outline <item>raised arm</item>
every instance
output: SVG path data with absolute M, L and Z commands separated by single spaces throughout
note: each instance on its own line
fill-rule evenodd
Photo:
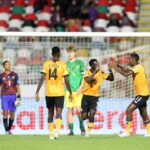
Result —
M 114 71 L 115 70 L 118 72 L 122 75 L 126 77 L 127 77 L 133 74 L 133 73 L 134 72 L 129 69 L 122 67 L 121 67 L 117 65 L 115 65 L 113 64 Z
M 111 68 L 110 63 L 108 66 L 109 74 L 107 78 L 106 79 L 106 80 L 113 81 L 114 81 L 114 75 L 112 71 L 112 66 Z

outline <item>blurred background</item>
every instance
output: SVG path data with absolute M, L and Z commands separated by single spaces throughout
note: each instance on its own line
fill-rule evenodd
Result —
M 131 32 L 135 31 L 139 32 L 144 31 L 150 31 L 150 0 L 0 0 L 0 31 L 3 32 L 9 31 L 36 32 L 49 32 L 47 31 L 56 32 L 66 32 L 64 31 L 73 32 Z

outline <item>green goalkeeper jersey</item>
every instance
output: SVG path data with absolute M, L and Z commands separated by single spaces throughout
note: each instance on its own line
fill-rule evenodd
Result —
M 82 81 L 82 74 L 84 73 L 85 67 L 83 61 L 82 61 L 78 59 L 76 59 L 76 60 L 72 62 L 68 60 L 66 63 L 69 74 L 69 77 L 68 77 L 72 91 L 75 92 L 79 87 Z

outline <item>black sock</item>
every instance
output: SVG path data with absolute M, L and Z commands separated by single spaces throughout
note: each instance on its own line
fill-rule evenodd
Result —
M 14 119 L 12 120 L 13 119 L 9 119 L 9 123 L 8 130 L 11 130 L 12 124 L 13 126 Z
M 6 133 L 8 130 L 8 119 L 7 118 L 3 118 L 3 122 Z

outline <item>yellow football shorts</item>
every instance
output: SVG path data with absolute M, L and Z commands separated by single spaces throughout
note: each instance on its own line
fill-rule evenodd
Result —
M 65 94 L 65 99 L 66 107 L 68 108 L 77 107 L 81 107 L 82 96 L 84 96 L 82 94 L 78 94 L 77 96 L 76 92 L 72 92 L 73 98 L 71 102 L 69 100 L 69 93 L 67 90 Z

